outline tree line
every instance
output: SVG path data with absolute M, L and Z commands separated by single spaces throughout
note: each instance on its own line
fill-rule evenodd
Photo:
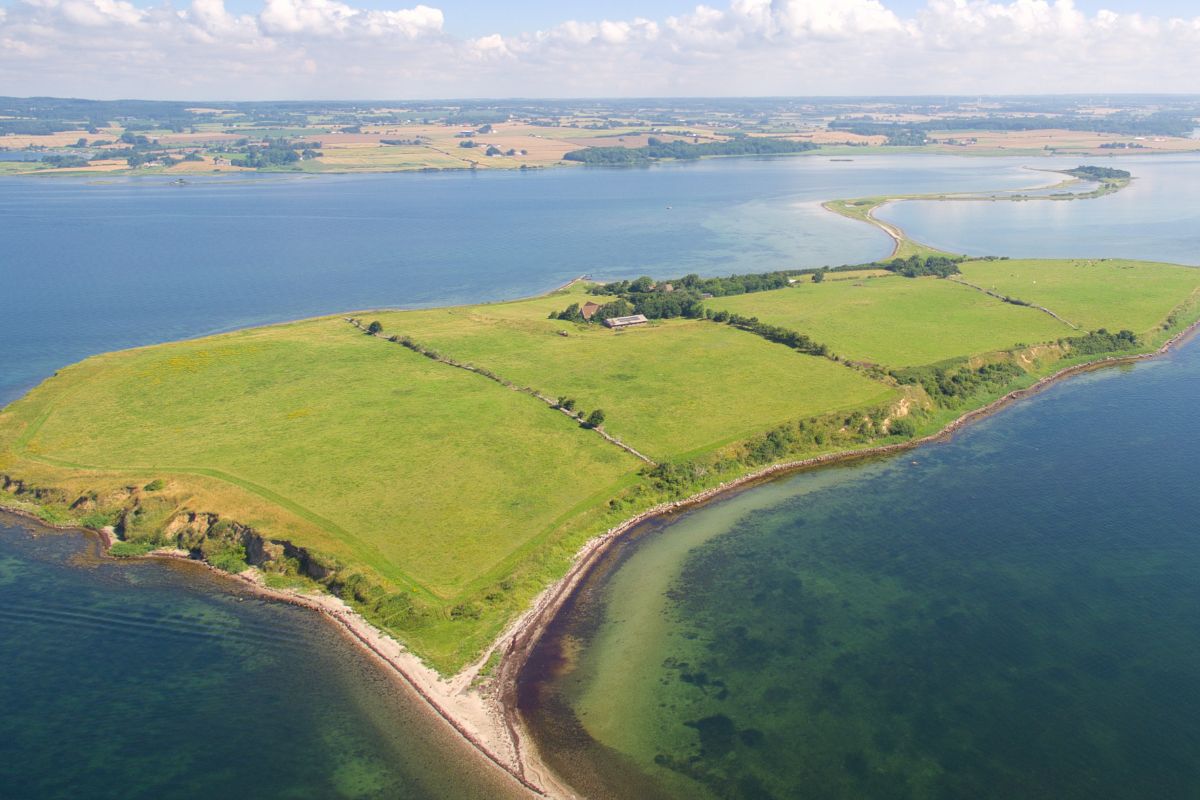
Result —
M 815 341 L 805 334 L 786 328 L 765 323 L 754 317 L 746 317 L 726 311 L 714 311 L 710 309 L 704 309 L 704 316 L 714 322 L 725 323 L 731 326 L 757 335 L 769 341 L 784 345 L 801 352 L 822 357 L 833 357 L 825 344 Z
M 1083 355 L 1091 355 L 1135 349 L 1141 345 L 1140 338 L 1132 331 L 1125 328 L 1113 334 L 1103 327 L 1082 336 L 1063 338 L 1059 343 L 1070 347 L 1071 353 Z
M 1163 111 L 1145 115 L 1120 113 L 1097 117 L 1077 115 L 1049 116 L 983 116 L 933 119 L 927 121 L 902 123 L 880 122 L 870 117 L 843 118 L 827 123 L 830 130 L 842 130 L 861 135 L 882 135 L 888 137 L 888 144 L 920 144 L 924 142 L 926 134 L 932 131 L 967 131 L 971 130 L 1006 131 L 1025 131 L 1051 129 L 1108 133 L 1132 136 L 1163 136 L 1188 137 L 1195 127 L 1191 115 Z
M 633 280 L 623 280 L 589 287 L 589 293 L 600 296 L 614 296 L 618 298 L 602 305 L 591 317 L 592 322 L 600 323 L 609 318 L 641 313 L 649 319 L 700 318 L 706 316 L 703 302 L 707 296 L 726 296 L 779 289 L 789 285 L 789 272 L 776 271 L 708 278 L 703 278 L 693 273 L 677 279 L 657 282 L 647 275 Z M 563 311 L 550 314 L 550 318 L 575 322 L 585 322 L 579 303 L 573 303 Z
M 1132 176 L 1129 171 L 1113 168 L 1088 165 L 1083 165 L 1069 170 L 1062 171 L 1066 174 L 1079 178 L 1093 180 L 1117 180 L 1128 179 Z
M 586 164 L 607 166 L 644 164 L 661 159 L 693 160 L 706 156 L 731 156 L 792 154 L 816 149 L 817 145 L 811 142 L 769 138 L 755 138 L 739 135 L 727 141 L 717 142 L 689 143 L 682 141 L 663 141 L 651 136 L 646 146 L 638 148 L 612 147 L 595 147 L 572 151 L 565 154 L 562 159 Z
M 284 138 L 274 139 L 267 138 L 262 144 L 254 145 L 246 144 L 241 147 L 242 157 L 233 160 L 234 165 L 255 168 L 292 165 L 302 160 L 309 160 L 320 156 L 319 143 L 293 143 Z
M 854 265 L 848 265 L 811 271 L 815 282 L 821 282 L 817 276 L 823 272 L 840 272 L 870 269 L 881 269 L 910 278 L 934 276 L 944 278 L 961 272 L 959 265 L 966 258 L 959 256 L 935 255 L 914 255 L 904 258 L 899 258 Z

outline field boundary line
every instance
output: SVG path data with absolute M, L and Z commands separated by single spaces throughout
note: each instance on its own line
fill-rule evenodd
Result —
M 399 344 L 434 361 L 473 373 L 513 390 L 531 396 L 571 419 L 577 419 L 570 411 L 559 406 L 556 400 L 530 387 L 523 387 L 492 372 L 442 355 L 411 340 L 385 336 L 382 331 L 373 334 L 358 318 L 344 317 L 345 321 L 357 328 L 367 335 L 381 340 Z M 651 466 L 658 466 L 656 462 L 636 449 L 595 426 L 589 429 L 615 446 L 623 450 Z
M 955 276 L 949 276 L 949 280 L 978 291 L 1012 305 L 1023 306 L 1037 310 L 1046 314 L 1076 330 L 1082 330 L 1081 326 L 1070 321 L 1044 306 L 1010 297 L 987 289 Z

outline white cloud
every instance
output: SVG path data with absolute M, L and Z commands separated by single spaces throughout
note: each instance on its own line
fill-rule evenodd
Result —
M 340 36 L 359 34 L 370 37 L 393 35 L 410 39 L 440 33 L 444 21 L 441 10 L 422 5 L 411 9 L 389 10 L 361 10 L 335 0 L 266 0 L 265 6 L 258 19 L 266 34 L 285 37 L 289 35 Z
M 145 13 L 124 0 L 29 0 L 28 5 L 41 9 L 59 17 L 68 24 L 87 28 L 115 25 L 136 25 L 144 19 Z
M 565 20 L 549 29 L 508 36 L 455 37 L 441 10 L 425 5 L 385 10 L 362 8 L 340 0 L 266 0 L 257 14 L 230 14 L 222 0 L 195 0 L 179 11 L 167 0 L 140 7 L 126 0 L 14 0 L 0 10 L 0 93 L 208 98 L 503 96 L 800 94 L 1097 91 L 1195 91 L 1194 77 L 1200 70 L 1200 16 L 1172 18 L 1079 9 L 1072 0 L 931 0 L 910 18 L 895 13 L 885 0 L 727 0 L 728 5 L 698 5 L 689 13 L 663 18 Z

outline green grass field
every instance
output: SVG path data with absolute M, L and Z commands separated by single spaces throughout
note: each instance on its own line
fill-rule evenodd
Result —
M 1058 339 L 1075 333 L 1071 328 L 1036 310 L 1014 306 L 948 280 L 892 276 L 849 282 L 800 283 L 788 289 L 709 300 L 708 305 L 804 333 L 830 347 L 834 353 L 848 359 L 895 367 L 904 367 L 935 363 L 958 356 L 971 355 Z
M 552 397 L 571 396 L 583 411 L 605 410 L 605 430 L 665 466 L 650 466 L 529 394 L 359 331 L 340 317 L 329 317 L 96 356 L 63 370 L 0 413 L 0 473 L 42 490 L 4 498 L 51 521 L 103 525 L 126 519 L 124 550 L 141 553 L 150 541 L 174 542 L 189 512 L 205 512 L 251 527 L 260 537 L 308 549 L 324 572 L 303 577 L 282 550 L 261 562 L 272 582 L 317 581 L 346 598 L 439 669 L 451 673 L 475 657 L 540 590 L 564 572 L 582 542 L 656 503 L 683 497 L 771 463 L 895 441 L 928 431 L 1008 390 L 1011 384 L 990 385 L 950 406 L 937 406 L 922 387 L 797 351 L 712 320 L 667 320 L 624 331 L 548 319 L 549 314 L 591 297 L 580 284 L 535 299 L 450 308 L 358 314 L 458 362 L 472 364 Z M 1073 357 L 1056 346 L 1022 354 L 995 352 L 1067 338 L 1077 332 L 1040 311 L 1005 303 L 950 280 L 864 273 L 779 290 L 710 300 L 707 304 L 808 334 L 844 358 L 900 368 L 983 355 L 1020 365 L 1012 380 L 1024 386 Z M 1046 304 L 1093 327 L 1151 329 L 1197 292 L 1200 271 L 1152 264 L 1005 261 L 964 265 L 967 278 Z M 208 521 L 200 551 L 213 563 L 238 567 L 237 541 Z M 1176 331 L 1198 315 L 1194 302 L 1171 320 Z M 889 419 L 913 414 L 903 434 L 891 430 Z
M 70 392 L 45 405 L 39 390 L 14 406 L 9 413 L 42 416 L 39 428 L 26 434 L 25 452 L 63 466 L 174 475 L 204 471 L 254 493 L 264 489 L 314 519 L 326 535 L 311 543 L 339 558 L 364 564 L 393 584 L 421 588 L 441 598 L 452 597 L 496 567 L 507 556 L 550 530 L 561 516 L 598 492 L 611 494 L 620 479 L 639 465 L 633 458 L 522 395 L 459 370 L 445 368 L 407 350 L 362 336 L 340 319 L 326 319 L 102 356 L 66 370 L 49 384 L 70 384 Z
M 680 458 L 742 439 L 793 417 L 888 402 L 896 392 L 828 360 L 800 354 L 709 321 L 672 320 L 618 332 L 596 325 L 578 325 L 545 319 L 549 312 L 589 297 L 574 289 L 570 294 L 522 302 L 376 315 L 387 333 L 406 335 L 456 360 L 483 366 L 516 383 L 534 388 L 551 397 L 570 396 L 585 410 L 601 408 L 607 413 L 606 430 L 657 460 Z
M 1166 264 L 1113 259 L 1095 260 L 1079 260 L 1048 261 L 1013 260 L 966 263 L 962 265 L 963 278 L 972 283 L 1008 296 L 1043 305 L 1086 330 L 1106 327 L 1112 330 L 1127 329 L 1143 334 L 1160 325 L 1176 305 L 1200 290 L 1200 269 L 1192 269 Z

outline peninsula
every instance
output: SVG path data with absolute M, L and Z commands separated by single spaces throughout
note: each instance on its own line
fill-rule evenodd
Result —
M 893 228 L 898 255 L 875 264 L 711 278 L 689 275 L 599 283 L 580 279 L 545 295 L 518 301 L 423 310 L 356 312 L 99 355 L 62 370 L 0 413 L 0 505 L 52 523 L 102 531 L 119 557 L 152 554 L 194 558 L 255 583 L 265 593 L 326 612 L 405 676 L 452 724 L 533 790 L 554 792 L 554 781 L 525 750 L 505 695 L 523 650 L 592 553 L 638 521 L 779 471 L 910 446 L 1023 391 L 1076 369 L 1154 354 L 1200 320 L 1200 270 L 1166 264 L 1120 260 L 973 259 L 926 249 Z M 889 198 L 872 198 L 871 204 L 840 203 L 876 225 L 867 210 Z

